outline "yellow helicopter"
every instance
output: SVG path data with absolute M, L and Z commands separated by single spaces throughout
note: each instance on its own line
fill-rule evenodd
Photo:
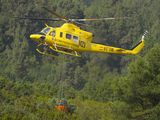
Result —
M 34 40 L 39 43 L 38 47 L 41 45 L 47 46 L 46 47 L 43 52 L 38 49 L 39 48 L 36 49 L 39 53 L 55 57 L 65 59 L 67 58 L 63 57 L 62 57 L 46 53 L 46 50 L 50 49 L 54 51 L 78 57 L 82 57 L 76 53 L 81 52 L 97 52 L 104 53 L 123 54 L 130 54 L 134 55 L 136 54 L 143 48 L 144 44 L 144 38 L 148 31 L 145 32 L 142 36 L 142 38 L 139 43 L 130 49 L 126 49 L 115 47 L 103 45 L 101 44 L 91 43 L 94 35 L 92 33 L 82 30 L 77 26 L 71 23 L 74 23 L 72 22 L 79 24 L 89 26 L 89 25 L 81 23 L 79 22 L 81 21 L 98 20 L 102 20 L 121 19 L 125 19 L 130 17 L 114 18 L 109 18 L 89 19 L 68 19 L 52 11 L 47 8 L 43 7 L 44 9 L 60 18 L 61 19 L 49 18 L 41 18 L 23 17 L 19 17 L 17 18 L 24 19 L 42 20 L 59 21 L 63 21 L 67 22 L 65 23 L 60 27 L 56 27 L 56 28 L 48 26 L 49 25 L 45 24 L 46 26 L 42 31 L 34 34 L 30 35 L 30 38 Z

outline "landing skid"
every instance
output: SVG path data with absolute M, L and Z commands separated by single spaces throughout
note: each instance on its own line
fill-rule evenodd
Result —
M 54 48 L 50 46 L 50 47 L 53 51 L 58 52 L 65 54 L 72 55 L 73 56 L 80 57 L 82 57 L 78 55 L 76 51 L 73 51 L 76 53 L 74 54 L 62 51 L 59 51 L 55 46 L 55 50 Z
M 50 46 L 50 49 L 56 52 L 57 52 L 70 55 L 78 57 L 82 57 L 78 55 L 76 51 L 73 51 L 76 53 L 74 54 L 62 51 L 59 51 L 56 46 L 54 50 L 54 48 Z M 44 52 L 41 52 L 38 48 L 36 49 L 39 53 L 50 56 L 63 59 L 68 59 L 66 57 L 62 57 L 50 54 L 45 53 L 48 48 L 47 46 L 47 49 L 46 47 Z M 36 47 L 38 47 L 43 44 L 40 44 Z
M 36 49 L 39 53 L 50 56 L 63 59 L 68 59 L 64 57 L 57 56 L 50 54 L 48 54 L 44 52 L 42 52 L 38 49 Z

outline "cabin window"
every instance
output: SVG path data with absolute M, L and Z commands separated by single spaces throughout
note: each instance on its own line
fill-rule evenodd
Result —
M 63 35 L 62 31 L 61 33 L 60 31 L 60 37 L 64 36 Z
M 49 35 L 55 37 L 55 30 L 54 30 L 50 32 Z
M 46 34 L 50 31 L 50 28 L 45 28 L 42 32 Z
M 73 40 L 74 42 L 78 42 L 78 37 L 77 36 L 73 36 Z
M 66 39 L 71 40 L 72 35 L 67 33 L 66 34 Z

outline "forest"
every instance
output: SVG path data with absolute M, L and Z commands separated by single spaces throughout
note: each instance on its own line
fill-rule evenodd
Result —
M 160 33 L 160 0 L 24 0 L 1 0 L 0 3 L 0 120 L 42 120 L 40 119 L 49 120 L 143 120 L 160 120 Z M 30 39 L 30 35 L 34 33 L 39 32 L 45 27 L 45 23 L 53 27 L 60 27 L 64 22 L 51 21 L 29 20 L 11 18 L 12 16 L 27 17 L 55 18 L 57 17 L 45 10 L 41 7 L 45 7 L 67 18 L 75 19 L 78 18 L 84 19 L 117 17 L 132 17 L 132 19 L 111 20 L 103 21 L 86 21 L 85 23 L 93 26 L 97 26 L 96 28 L 83 26 L 78 26 L 83 30 L 91 32 L 95 35 L 92 42 L 102 43 L 108 45 L 129 49 L 141 40 L 143 34 L 147 29 L 149 32 L 145 38 L 145 47 L 136 55 L 125 55 L 98 53 L 90 52 L 82 53 L 82 57 L 67 56 L 68 60 L 64 61 L 64 60 L 40 54 L 36 51 L 38 43 Z M 62 86 L 63 84 L 63 99 L 67 100 L 67 105 L 68 109 L 64 112 L 56 109 L 57 101 L 61 100 Z M 55 53 L 60 56 L 64 55 Z M 66 64 L 65 69 L 64 68 L 64 63 Z

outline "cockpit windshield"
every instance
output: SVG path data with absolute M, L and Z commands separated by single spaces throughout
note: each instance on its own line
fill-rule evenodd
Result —
M 50 30 L 52 28 L 44 28 L 46 29 L 42 30 L 42 32 L 47 34 Z

